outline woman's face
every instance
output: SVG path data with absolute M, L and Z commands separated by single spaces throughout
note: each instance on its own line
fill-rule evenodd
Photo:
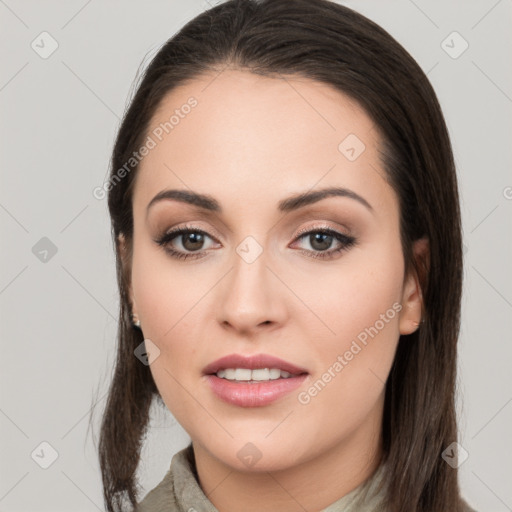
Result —
M 134 231 L 130 294 L 150 353 L 150 369 L 164 402 L 200 449 L 232 468 L 259 470 L 285 469 L 327 453 L 366 453 L 380 434 L 385 385 L 400 334 L 413 333 L 420 318 L 420 295 L 415 278 L 404 279 L 404 264 L 400 242 L 398 199 L 385 178 L 378 152 L 378 131 L 365 112 L 346 96 L 327 85 L 301 78 L 274 79 L 233 70 L 199 78 L 172 91 L 163 101 L 151 124 L 133 195 Z M 214 362 L 229 355 L 275 357 L 294 366 L 292 376 L 286 378 L 284 362 L 266 360 Z M 179 200 L 176 196 L 152 201 L 158 193 L 181 190 L 189 197 L 208 196 L 209 202 Z M 168 236 L 164 246 L 156 242 L 174 229 L 188 229 L 188 233 Z M 341 195 L 316 195 L 325 189 L 339 189 Z M 178 259 L 170 251 L 175 251 L 189 259 Z

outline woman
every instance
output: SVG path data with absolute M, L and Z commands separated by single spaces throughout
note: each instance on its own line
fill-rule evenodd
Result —
M 456 458 L 457 431 L 454 398 L 462 280 L 462 244 L 457 182 L 449 136 L 435 93 L 418 64 L 387 32 L 358 13 L 326 0 L 237 0 L 225 2 L 195 18 L 165 44 L 151 62 L 126 113 L 114 147 L 108 191 L 121 300 L 118 357 L 103 420 L 99 450 L 107 510 L 204 510 L 225 512 L 270 510 L 434 512 L 471 510 L 459 494 Z M 141 501 L 136 491 L 136 473 L 153 398 L 169 410 L 191 437 L 191 445 L 174 456 L 164 480 Z

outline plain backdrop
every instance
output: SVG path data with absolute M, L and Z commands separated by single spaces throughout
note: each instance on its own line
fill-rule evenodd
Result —
M 139 68 L 186 22 L 211 5 L 204 1 L 72 0 L 68 1 L 0 0 L 0 118 L 1 176 L 0 199 L 1 252 L 0 273 L 1 390 L 0 397 L 0 511 L 103 511 L 101 484 L 96 448 L 99 421 L 113 365 L 118 304 L 113 251 L 106 200 L 96 200 L 91 191 L 105 181 L 113 140 Z M 511 384 L 512 274 L 512 114 L 512 2 L 508 0 L 439 1 L 415 0 L 362 0 L 343 3 L 372 19 L 392 34 L 414 57 L 427 74 L 438 95 L 451 134 L 459 176 L 465 247 L 465 276 L 460 345 L 458 410 L 462 445 L 469 456 L 459 468 L 463 494 L 479 512 L 512 511 L 512 388 Z M 172 455 L 188 443 L 188 436 L 167 411 L 155 410 L 138 475 L 146 492 L 160 482 L 169 466 Z M 87 429 L 91 413 L 93 429 Z

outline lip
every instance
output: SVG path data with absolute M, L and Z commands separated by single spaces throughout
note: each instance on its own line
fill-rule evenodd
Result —
M 258 382 L 234 382 L 212 375 L 206 375 L 205 378 L 214 394 L 223 401 L 235 406 L 244 407 L 259 407 L 267 405 L 292 392 L 302 385 L 304 381 L 308 378 L 308 374 L 303 374 L 292 377 L 280 378 L 275 380 Z
M 266 354 L 258 354 L 250 356 L 246 356 L 239 354 L 231 354 L 214 361 L 206 366 L 203 370 L 203 375 L 215 375 L 220 369 L 237 368 L 255 369 L 262 368 L 276 368 L 288 372 L 293 375 L 297 376 L 308 373 L 306 369 L 297 366 L 280 358 Z
M 223 401 L 241 407 L 261 407 L 269 404 L 288 394 L 302 385 L 309 374 L 307 370 L 282 359 L 266 354 L 258 354 L 250 356 L 244 356 L 240 354 L 232 354 L 221 358 L 207 365 L 203 370 L 204 376 L 214 394 Z M 247 381 L 234 382 L 216 376 L 217 371 L 228 368 L 244 368 L 248 369 L 267 368 L 275 368 L 291 373 L 290 377 L 261 382 Z

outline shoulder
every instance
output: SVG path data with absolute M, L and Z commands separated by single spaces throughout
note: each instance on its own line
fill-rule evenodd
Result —
M 160 483 L 150 491 L 146 495 L 141 502 L 136 505 L 134 512 L 160 512 L 164 510 L 167 512 L 178 512 L 187 507 L 187 503 L 191 499 L 201 498 L 202 493 L 195 477 L 195 465 L 192 444 L 190 443 L 187 447 L 176 453 L 172 458 L 169 469 Z
M 141 502 L 137 504 L 134 512 L 159 512 L 163 510 L 170 512 L 178 512 L 179 510 L 175 496 L 171 470 L 169 470 L 161 482 L 154 488 L 148 492 Z

